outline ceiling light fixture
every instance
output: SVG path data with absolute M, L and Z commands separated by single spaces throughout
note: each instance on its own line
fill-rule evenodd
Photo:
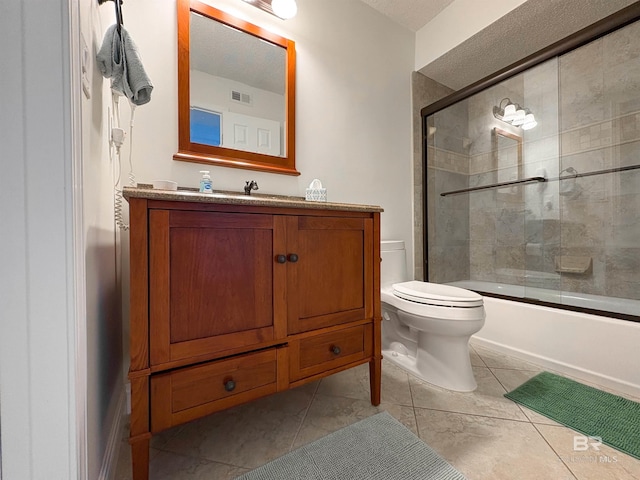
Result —
M 512 102 L 508 97 L 501 100 L 499 106 L 493 106 L 493 114 L 495 118 L 525 130 L 531 129 L 538 125 L 533 114 L 529 109 Z
M 292 18 L 297 14 L 297 7 L 296 0 L 242 0 L 264 11 L 284 20 Z
M 295 0 L 272 0 L 271 3 L 272 8 L 276 16 L 285 19 L 289 19 L 294 17 L 297 13 L 297 5 Z

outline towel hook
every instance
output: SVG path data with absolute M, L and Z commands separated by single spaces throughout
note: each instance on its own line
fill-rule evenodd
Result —
M 120 35 L 123 22 L 122 11 L 121 7 L 122 3 L 122 0 L 110 0 L 114 2 L 115 6 L 116 23 L 118 32 Z M 101 5 L 107 1 L 110 1 L 108 0 L 98 0 L 99 5 Z

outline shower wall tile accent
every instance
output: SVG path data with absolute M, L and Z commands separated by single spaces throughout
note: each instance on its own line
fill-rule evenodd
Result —
M 563 132 L 561 136 L 562 155 L 571 155 L 597 149 L 610 147 L 640 140 L 640 112 L 634 112 L 629 114 L 612 119 Z
M 497 168 L 495 164 L 495 157 L 493 153 L 481 153 L 483 154 L 474 155 L 469 157 L 468 162 L 469 165 L 468 172 L 470 175 L 474 175 L 495 170 Z
M 470 156 L 433 147 L 428 147 L 428 166 L 438 169 L 461 174 L 469 174 L 469 157 Z

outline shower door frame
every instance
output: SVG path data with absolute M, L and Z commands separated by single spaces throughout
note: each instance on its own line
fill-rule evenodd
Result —
M 427 282 L 429 278 L 428 209 L 427 178 L 427 153 L 428 131 L 427 117 L 476 94 L 484 90 L 530 69 L 550 59 L 555 58 L 572 51 L 597 39 L 640 20 L 640 2 L 636 2 L 607 17 L 570 35 L 559 41 L 508 66 L 421 109 L 422 127 L 422 157 L 423 219 L 423 280 Z M 520 302 L 609 317 L 632 321 L 640 323 L 640 316 L 622 313 L 597 310 L 570 305 L 547 302 L 535 299 L 515 297 L 491 293 L 483 292 L 484 295 L 507 300 L 516 300 Z

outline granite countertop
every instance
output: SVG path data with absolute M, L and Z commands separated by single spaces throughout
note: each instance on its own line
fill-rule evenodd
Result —
M 142 198 L 152 200 L 177 201 L 190 202 L 224 204 L 249 205 L 276 207 L 334 210 L 369 212 L 380 212 L 384 210 L 379 206 L 329 202 L 322 202 L 308 201 L 303 197 L 272 195 L 254 193 L 247 195 L 238 192 L 220 191 L 215 191 L 211 194 L 201 193 L 194 189 L 180 188 L 176 191 L 154 189 L 150 187 L 132 187 L 124 186 L 123 195 L 126 199 L 133 198 Z

